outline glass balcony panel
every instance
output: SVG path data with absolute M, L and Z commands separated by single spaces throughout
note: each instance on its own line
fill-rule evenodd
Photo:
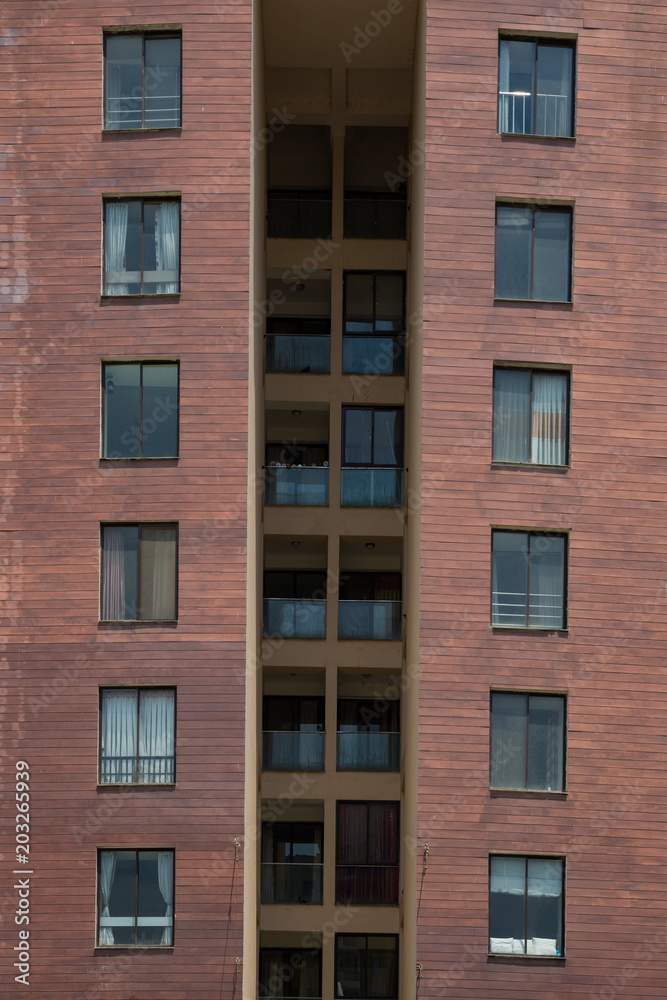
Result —
M 344 232 L 345 238 L 405 240 L 406 236 L 406 201 L 404 197 L 371 193 L 370 194 L 346 192 L 344 203 Z
M 354 732 L 338 732 L 337 737 L 337 770 L 342 771 L 375 771 L 398 772 L 400 768 L 400 733 Z
M 324 771 L 325 737 L 325 732 L 276 732 L 264 731 L 263 736 L 263 770 L 292 771 Z
M 402 606 L 400 601 L 363 601 L 341 600 L 339 604 L 339 616 L 338 639 L 347 639 L 397 640 L 401 638 L 401 612 Z
M 369 336 L 344 334 L 343 339 L 343 374 L 355 373 L 385 375 L 403 375 L 405 370 L 405 334 L 387 336 L 367 335 Z
M 262 863 L 261 868 L 261 903 L 282 903 L 321 904 L 323 893 L 323 864 L 273 863 Z
M 401 507 L 403 500 L 403 470 L 392 468 L 342 468 L 341 473 L 341 507 Z
M 266 337 L 266 373 L 321 373 L 328 374 L 330 370 L 330 337 L 325 335 L 279 334 L 268 333 Z
M 331 234 L 331 196 L 329 192 L 274 190 L 268 192 L 268 220 L 267 237 L 272 238 L 329 238 Z
M 337 904 L 382 905 L 398 905 L 399 895 L 399 867 L 382 865 L 376 866 L 346 865 L 336 865 L 336 900 Z
M 328 493 L 329 479 L 329 468 L 287 468 L 270 466 L 265 469 L 265 505 L 314 506 L 327 506 L 329 501 Z
M 300 599 L 264 598 L 264 623 L 263 634 L 270 637 L 293 638 L 326 638 L 326 600 L 306 600 Z

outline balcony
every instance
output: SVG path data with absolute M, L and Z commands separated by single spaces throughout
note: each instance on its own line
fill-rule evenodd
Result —
M 346 191 L 344 198 L 344 238 L 361 239 L 375 239 L 406 240 L 407 202 L 405 195 L 400 193 L 394 194 L 387 192 L 358 192 Z
M 335 880 L 336 903 L 340 904 L 355 905 L 398 905 L 399 897 L 399 867 L 395 865 L 337 865 Z
M 328 319 L 286 317 L 267 321 L 266 346 L 266 373 L 305 374 L 328 374 L 330 370 L 330 323 Z
M 271 466 L 265 468 L 265 505 L 270 506 L 329 506 L 329 467 L 287 467 Z
M 317 600 L 274 598 L 264 598 L 263 635 L 269 637 L 308 639 L 322 639 L 326 637 L 326 600 Z
M 290 904 L 321 904 L 323 900 L 323 864 L 321 862 L 306 864 L 284 863 L 261 863 L 261 903 Z
M 397 640 L 401 638 L 401 601 L 363 601 L 341 600 L 339 604 L 339 622 L 338 639 L 381 640 Z
M 286 190 L 269 190 L 267 212 L 267 237 L 272 238 L 331 238 L 331 210 L 332 200 L 330 191 Z
M 400 768 L 400 732 L 392 732 L 338 731 L 337 736 L 337 770 L 344 771 L 399 772 Z
M 403 470 L 394 468 L 368 467 L 370 468 L 343 468 L 341 472 L 341 507 L 401 507 L 403 502 Z
M 146 783 L 165 784 L 174 783 L 174 756 L 139 756 L 135 756 L 102 756 L 100 763 L 100 783 Z

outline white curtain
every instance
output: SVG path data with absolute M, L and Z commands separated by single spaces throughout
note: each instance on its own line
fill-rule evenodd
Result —
M 102 908 L 99 935 L 99 946 L 109 946 L 114 944 L 114 937 L 112 927 L 102 927 L 102 919 L 110 917 L 109 903 L 111 890 L 114 882 L 116 863 L 116 851 L 103 851 L 101 855 L 100 872 L 100 887 Z
M 157 271 L 173 271 L 178 273 L 179 261 L 179 239 L 180 205 L 176 202 L 162 202 L 156 210 L 156 257 Z M 179 289 L 179 281 L 165 282 L 157 284 L 157 293 L 177 293 Z
M 510 50 L 508 41 L 500 41 L 499 93 L 499 132 L 507 132 L 509 129 L 509 97 L 505 96 L 509 90 L 510 76 Z
M 138 779 L 135 772 L 137 749 L 137 692 L 126 690 L 108 690 L 103 692 L 102 711 L 102 778 L 108 782 L 131 783 Z
M 548 465 L 566 465 L 567 395 L 568 380 L 566 375 L 544 374 L 533 373 L 532 447 L 531 452 L 531 462 Z
M 103 534 L 103 582 L 102 619 L 106 621 L 118 621 L 125 619 L 125 573 L 124 550 L 124 537 L 123 528 L 105 527 Z
M 173 942 L 173 907 L 174 877 L 173 854 L 171 851 L 158 851 L 158 885 L 166 906 L 165 917 L 171 920 L 172 924 L 164 929 L 161 941 L 161 945 L 171 946 Z
M 127 203 L 111 201 L 106 203 L 105 254 L 105 295 L 128 295 L 128 284 L 116 281 L 110 281 L 106 275 L 110 272 L 125 272 L 126 249 L 129 207 Z
M 499 369 L 494 373 L 494 416 L 493 439 L 493 461 L 527 463 L 529 451 L 530 403 L 530 373 L 522 370 Z
M 559 629 L 563 627 L 564 557 L 564 547 L 562 539 L 533 537 L 530 544 L 530 570 L 529 627 Z
M 173 781 L 174 731 L 174 701 L 173 692 L 161 691 L 142 691 L 140 707 L 139 733 L 140 780 L 152 783 L 168 783 Z

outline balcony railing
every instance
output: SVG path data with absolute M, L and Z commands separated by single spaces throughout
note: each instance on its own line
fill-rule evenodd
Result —
M 571 133 L 571 124 L 568 113 L 568 95 L 537 94 L 536 123 L 533 122 L 533 94 L 525 92 L 500 92 L 499 94 L 499 128 L 502 133 L 532 134 L 535 127 L 535 134 L 559 137 L 568 137 Z
M 323 863 L 316 864 L 284 863 L 261 863 L 261 903 L 282 903 L 321 904 L 323 893 Z
M 344 238 L 405 240 L 406 236 L 407 203 L 404 195 L 379 192 L 344 192 Z
M 263 635 L 270 637 L 293 638 L 326 638 L 326 600 L 315 600 L 272 598 L 264 598 Z
M 342 468 L 341 473 L 341 507 L 401 507 L 403 500 L 403 469 L 371 467 L 367 468 Z
M 330 336 L 309 334 L 266 333 L 266 373 L 303 373 L 328 374 L 330 370 Z
M 379 733 L 375 732 L 337 732 L 337 770 L 342 771 L 361 771 L 398 772 L 400 768 L 400 733 L 396 732 Z
M 100 783 L 174 783 L 174 756 L 161 756 L 151 757 L 135 756 L 102 756 L 100 764 Z
M 272 238 L 329 238 L 331 234 L 331 192 L 283 190 L 274 189 L 268 192 L 267 227 L 267 237 Z
M 297 506 L 328 506 L 329 471 L 328 467 L 289 467 L 267 466 L 265 470 L 265 504 L 272 506 L 280 505 Z
M 144 121 L 142 126 L 142 97 L 107 97 L 106 101 L 107 111 L 106 129 L 177 128 L 181 122 L 181 114 L 180 95 L 175 94 L 158 96 L 146 94 L 143 98 L 145 104 Z
M 336 902 L 340 904 L 381 905 L 397 905 L 399 898 L 399 865 L 336 865 Z
M 351 600 L 340 600 L 339 604 L 338 625 L 338 639 L 361 639 L 396 640 L 401 638 L 401 619 L 402 605 L 400 601 L 372 600 L 365 601 Z
M 546 594 L 539 594 L 531 593 L 528 606 L 525 592 L 494 592 L 492 603 L 492 625 L 500 626 L 528 627 L 558 630 L 564 628 L 564 611 L 562 597 Z
M 325 756 L 325 732 L 307 732 L 263 731 L 263 769 L 267 771 L 323 771 Z
M 343 374 L 357 373 L 380 375 L 402 375 L 405 371 L 405 333 L 397 334 L 377 335 L 343 334 Z

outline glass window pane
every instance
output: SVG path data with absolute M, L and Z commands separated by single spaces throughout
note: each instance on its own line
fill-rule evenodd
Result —
M 562 791 L 564 786 L 564 698 L 552 696 L 531 696 L 529 704 L 528 759 L 528 788 L 541 789 L 549 791 Z
M 176 614 L 176 527 L 160 527 L 143 526 L 141 533 L 141 585 L 140 618 L 144 620 L 175 620 Z
M 572 136 L 573 51 L 572 47 L 564 47 L 552 45 L 538 45 L 537 80 L 536 131 L 537 135 L 561 136 Z
M 402 436 L 403 410 L 377 410 L 374 415 L 374 437 L 373 464 L 377 466 L 387 466 L 398 467 L 402 466 Z
M 173 913 L 172 903 L 166 903 L 163 891 L 168 895 L 169 899 L 173 899 L 173 854 L 168 851 L 139 851 L 138 856 L 138 914 L 137 943 L 144 946 L 158 946 L 169 942 L 165 939 L 170 937 L 170 927 L 165 924 L 165 918 Z M 150 922 L 151 917 L 157 918 L 154 924 Z M 169 914 L 166 913 L 169 905 Z
M 106 37 L 106 127 L 110 129 L 133 129 L 142 127 L 142 50 L 143 40 L 140 35 L 117 35 Z
M 129 275 L 126 294 L 141 294 L 141 248 L 142 236 L 141 223 L 142 207 L 140 202 L 136 201 L 127 202 L 128 208 L 125 259 L 125 268 Z
M 142 441 L 144 457 L 176 457 L 178 453 L 178 366 L 174 364 L 168 365 L 148 365 L 143 367 L 143 406 Z
M 531 271 L 533 208 L 526 206 L 497 206 L 496 248 L 495 294 L 497 298 L 520 299 L 531 299 Z
M 340 935 L 337 937 L 336 960 L 336 996 L 348 998 L 360 998 L 365 997 L 365 980 L 366 938 L 362 936 Z
M 350 408 L 343 411 L 345 423 L 344 430 L 344 448 L 343 463 L 353 465 L 365 465 L 370 466 L 372 462 L 373 446 L 373 409 Z
M 492 696 L 491 753 L 491 786 L 499 788 L 513 788 L 522 789 L 526 787 L 527 710 L 527 696 L 519 694 L 494 692 Z
M 531 393 L 531 373 L 525 371 L 496 369 L 494 373 L 493 453 L 493 460 L 503 462 L 528 462 L 530 458 L 530 415 Z
M 114 945 L 135 945 L 136 861 L 136 851 L 115 851 L 113 852 L 101 852 L 101 862 L 102 866 L 101 881 L 105 877 L 104 864 L 104 855 L 115 854 L 115 870 L 112 870 L 111 886 L 109 896 L 109 917 L 114 918 L 124 918 L 122 923 L 114 923 L 111 928 Z
M 532 406 L 531 461 L 541 464 L 562 465 L 567 464 L 567 446 L 569 378 L 564 374 L 533 373 L 532 384 L 533 397 Z
M 370 274 L 346 274 L 345 279 L 345 329 L 346 333 L 363 332 L 372 333 L 374 328 L 374 276 Z
M 529 134 L 533 133 L 535 81 L 535 42 L 504 39 L 500 43 L 499 104 L 499 131 L 508 133 Z
M 528 534 L 520 532 L 493 531 L 492 574 L 492 624 L 497 625 L 513 625 L 519 627 L 527 625 L 528 555 Z
M 378 273 L 376 277 L 375 300 L 376 304 L 375 311 L 375 331 L 380 332 L 402 332 L 405 326 L 403 317 L 404 309 L 404 282 L 403 275 L 397 274 L 386 274 Z
M 514 953 L 513 941 L 523 942 L 517 950 L 521 953 L 525 948 L 525 858 L 491 857 L 490 873 L 490 951 L 500 953 Z
M 560 629 L 564 627 L 564 561 L 565 541 L 563 536 L 532 535 L 530 539 L 530 584 L 529 607 L 529 625 L 533 627 Z
M 145 127 L 150 128 L 180 127 L 180 98 L 181 82 L 180 78 L 181 46 L 180 38 L 149 38 L 145 41 Z
M 138 457 L 140 452 L 140 364 L 120 365 L 106 364 L 104 368 L 104 458 L 119 458 Z
M 391 998 L 397 996 L 397 968 L 396 939 L 390 936 L 375 935 L 367 937 L 366 980 L 367 985 L 365 996 L 369 998 Z
M 544 210 L 535 208 L 535 225 L 533 298 L 538 300 L 555 301 L 569 301 L 571 296 L 570 291 L 571 267 L 571 211 Z
M 534 954 L 560 954 L 562 950 L 562 888 L 563 860 L 530 858 L 527 861 L 527 922 L 527 935 L 532 944 Z
M 102 694 L 102 716 L 100 730 L 100 781 L 114 783 L 132 783 L 136 781 L 137 743 L 138 692 L 134 690 L 105 690 Z
M 295 586 L 295 595 L 296 599 L 305 600 L 324 600 L 326 596 L 326 574 L 320 571 L 299 571 L 296 573 Z
M 137 620 L 138 542 L 138 528 L 134 526 L 113 525 L 103 527 L 102 619 L 110 621 Z
M 156 274 L 157 268 L 156 243 L 157 242 L 156 223 L 157 210 L 159 206 L 153 202 L 145 202 L 144 207 L 143 244 L 144 249 L 143 268 L 143 294 L 155 294 L 157 290 Z

